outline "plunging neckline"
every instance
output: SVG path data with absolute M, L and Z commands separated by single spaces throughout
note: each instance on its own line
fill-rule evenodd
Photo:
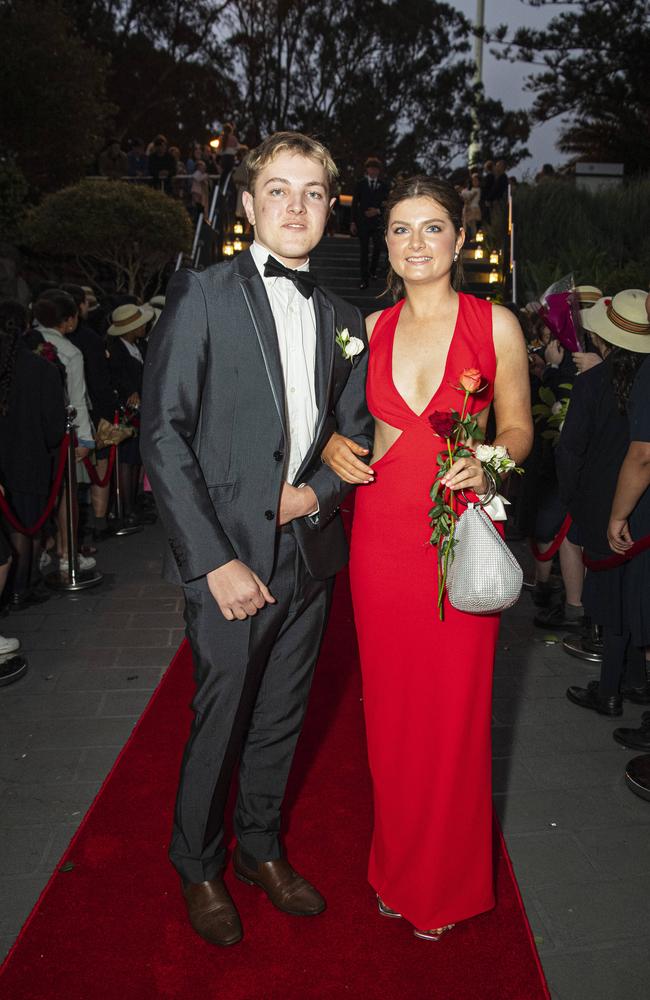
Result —
M 429 401 L 420 412 L 415 411 L 406 400 L 397 387 L 394 378 L 394 354 L 395 338 L 400 316 L 406 299 L 402 300 L 393 329 L 390 350 L 390 380 L 393 390 L 410 413 L 419 418 L 425 415 L 446 383 L 450 356 L 458 331 L 463 299 L 463 294 L 458 292 L 458 309 L 451 339 L 448 346 L 442 376 L 440 381 Z

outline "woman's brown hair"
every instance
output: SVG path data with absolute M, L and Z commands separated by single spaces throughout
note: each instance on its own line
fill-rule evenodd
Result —
M 390 218 L 390 214 L 396 205 L 408 199 L 420 197 L 428 197 L 442 206 L 451 220 L 457 235 L 462 231 L 463 200 L 451 184 L 444 180 L 423 175 L 416 175 L 397 182 L 391 190 L 385 206 L 387 226 Z M 401 277 L 395 273 L 389 263 L 387 285 L 395 301 L 401 299 L 405 293 L 404 283 Z M 462 258 L 459 253 L 458 260 L 452 264 L 451 279 L 454 289 L 459 288 L 463 280 Z

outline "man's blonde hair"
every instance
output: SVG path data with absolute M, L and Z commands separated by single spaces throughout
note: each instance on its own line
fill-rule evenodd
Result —
M 263 140 L 261 144 L 251 151 L 246 158 L 247 180 L 247 190 L 253 195 L 256 181 L 259 173 L 281 153 L 285 152 L 310 158 L 319 163 L 325 171 L 330 195 L 336 187 L 339 174 L 338 170 L 331 155 L 325 146 L 317 140 L 302 133 L 289 131 L 275 133 Z

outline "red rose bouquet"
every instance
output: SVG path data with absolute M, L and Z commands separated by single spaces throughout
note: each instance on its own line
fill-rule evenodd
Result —
M 429 494 L 434 506 L 428 511 L 431 530 L 430 544 L 437 547 L 438 565 L 438 607 L 440 619 L 444 617 L 443 607 L 448 566 L 453 554 L 455 526 L 458 518 L 454 493 L 441 483 L 457 459 L 475 455 L 469 443 L 484 441 L 484 433 L 480 428 L 475 415 L 466 413 L 470 395 L 476 395 L 484 391 L 488 383 L 483 381 L 480 371 L 476 369 L 465 369 L 460 374 L 455 389 L 464 394 L 461 410 L 436 411 L 430 415 L 429 422 L 435 434 L 446 441 L 446 448 L 437 455 L 438 470 Z

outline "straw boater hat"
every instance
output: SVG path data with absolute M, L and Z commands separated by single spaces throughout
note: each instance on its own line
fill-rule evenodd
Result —
M 601 298 L 603 297 L 603 292 L 595 286 L 587 285 L 578 285 L 575 289 L 579 304 L 581 308 L 589 307 Z
M 610 344 L 638 353 L 650 353 L 650 323 L 646 309 L 647 290 L 629 289 L 619 293 L 612 298 L 603 296 L 590 308 L 581 310 L 581 320 L 584 327 L 597 335 Z
M 138 329 L 151 320 L 154 315 L 154 309 L 148 305 L 125 304 L 118 307 L 114 310 L 111 317 L 112 321 L 112 325 L 107 330 L 108 335 L 113 336 L 119 336 Z

